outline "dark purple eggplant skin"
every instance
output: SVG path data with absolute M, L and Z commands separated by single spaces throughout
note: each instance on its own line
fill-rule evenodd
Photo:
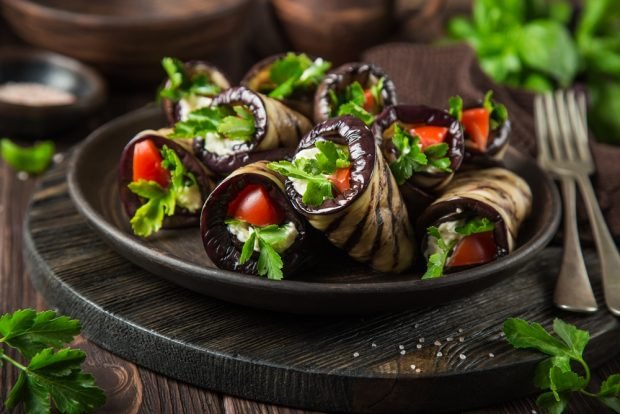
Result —
M 304 115 L 309 119 L 313 119 L 314 114 L 313 105 L 314 97 L 317 87 L 301 89 L 296 90 L 287 98 L 280 100 L 286 106 Z M 269 67 L 276 61 L 286 56 L 286 53 L 279 53 L 265 58 L 256 63 L 248 70 L 240 82 L 240 85 L 250 88 L 251 80 L 255 78 L 260 72 Z M 317 58 L 311 55 L 306 55 L 313 61 Z
M 306 220 L 293 209 L 285 193 L 269 179 L 259 174 L 248 173 L 232 176 L 220 183 L 213 191 L 205 203 L 201 215 L 200 226 L 202 239 L 206 253 L 216 266 L 223 269 L 251 275 L 258 275 L 257 263 L 259 254 L 254 252 L 251 259 L 241 266 L 239 260 L 242 248 L 242 244 L 229 232 L 226 224 L 228 205 L 248 184 L 258 184 L 264 186 L 268 193 L 270 198 L 281 210 L 284 214 L 283 223 L 293 222 L 299 233 L 295 241 L 281 256 L 283 264 L 283 273 L 286 278 L 312 261 L 313 256 L 310 246 L 310 234 Z
M 494 223 L 494 236 L 497 247 L 497 252 L 495 258 L 501 257 L 508 254 L 508 237 L 506 227 L 504 221 L 499 213 L 492 207 L 478 200 L 466 198 L 457 198 L 433 205 L 427 208 L 424 212 L 418 219 L 416 227 L 416 231 L 418 235 L 418 240 L 421 240 L 421 252 L 426 251 L 427 245 L 427 228 L 431 226 L 437 226 L 444 222 L 466 217 L 485 217 Z M 446 272 L 452 272 L 468 268 L 473 266 L 463 266 L 459 267 L 446 267 Z M 460 214 L 455 212 L 460 208 L 462 211 Z
M 223 72 L 215 66 L 205 61 L 199 60 L 192 60 L 184 63 L 186 69 L 190 76 L 194 75 L 195 73 L 206 72 L 218 72 L 230 85 L 230 82 Z M 171 126 L 180 121 L 180 111 L 178 102 L 173 101 L 169 99 L 162 99 L 162 106 L 167 119 Z M 166 80 L 163 84 L 164 88 L 169 85 L 169 80 Z
M 213 156 L 207 158 L 211 161 L 207 164 L 204 160 L 210 171 L 220 177 L 225 177 L 235 170 L 243 166 L 259 161 L 277 161 L 291 158 L 295 152 L 295 148 L 274 148 L 276 149 L 254 152 L 247 152 L 229 155 L 225 157 L 217 158 Z M 202 151 L 202 139 L 194 139 L 193 147 L 195 152 Z
M 298 194 L 290 180 L 286 180 L 286 190 L 294 208 L 303 215 L 311 214 L 316 215 L 331 214 L 344 209 L 360 196 L 369 185 L 375 164 L 376 148 L 372 133 L 361 120 L 352 116 L 344 116 L 330 119 L 319 124 L 302 138 L 296 152 L 315 146 L 317 139 L 321 138 L 332 141 L 337 144 L 349 146 L 351 166 L 351 188 L 333 199 L 326 200 L 319 206 L 309 206 L 302 202 L 302 195 Z
M 451 169 L 456 172 L 463 162 L 464 156 L 464 136 L 462 127 L 458 120 L 449 115 L 447 111 L 422 105 L 396 105 L 387 108 L 377 117 L 372 127 L 373 133 L 377 142 L 382 148 L 383 152 L 394 156 L 398 156 L 398 151 L 390 140 L 388 143 L 383 142 L 383 132 L 395 122 L 399 121 L 406 124 L 423 124 L 448 128 L 448 132 L 444 141 L 449 147 L 447 155 L 451 161 Z M 415 174 L 431 177 L 444 177 L 452 174 L 445 172 L 434 173 L 420 172 Z
M 408 212 L 409 217 L 413 220 L 415 217 L 419 217 L 432 203 L 436 198 L 436 196 L 419 188 L 411 182 L 406 182 L 399 186 L 400 192 Z
M 213 184 L 207 175 L 204 166 L 194 156 L 172 140 L 166 138 L 153 132 L 154 133 L 139 134 L 126 145 L 121 155 L 118 175 L 119 195 L 126 214 L 130 219 L 134 216 L 138 208 L 143 204 L 139 197 L 128 188 L 128 184 L 132 182 L 133 178 L 133 154 L 135 145 L 138 143 L 148 139 L 152 140 L 156 147 L 160 149 L 164 145 L 173 150 L 179 157 L 186 168 L 194 174 L 200 189 L 202 200 L 206 200 L 213 186 Z M 176 208 L 174 215 L 165 217 L 162 224 L 162 228 L 177 228 L 193 226 L 199 224 L 200 210 L 192 213 L 182 208 Z
M 466 162 L 479 163 L 483 165 L 492 165 L 491 160 L 496 160 L 496 156 L 508 145 L 511 128 L 510 120 L 507 120 L 491 131 L 489 131 L 489 139 L 487 143 L 487 149 L 483 151 L 465 145 L 465 156 L 464 161 Z M 465 133 L 465 139 L 467 142 L 468 138 L 467 133 Z
M 384 78 L 384 85 L 382 93 L 383 103 L 384 107 L 397 104 L 397 96 L 395 84 L 381 68 L 373 64 L 356 62 L 345 64 L 329 72 L 318 87 L 314 99 L 314 120 L 316 124 L 332 117 L 332 109 L 331 100 L 329 96 L 329 91 L 333 90 L 338 94 L 346 89 L 346 87 L 357 80 L 364 87 L 370 75 L 374 75 L 377 79 Z
M 212 106 L 227 105 L 245 105 L 253 113 L 255 120 L 255 136 L 248 144 L 248 148 L 247 153 L 251 153 L 252 149 L 259 145 L 266 133 L 267 129 L 268 118 L 264 102 L 259 94 L 245 87 L 235 87 L 227 90 L 216 96 L 212 102 Z M 226 176 L 237 168 L 250 162 L 252 156 L 248 154 L 233 154 L 226 156 L 219 156 L 204 149 L 204 137 L 198 137 L 193 140 L 193 147 L 195 155 L 206 165 L 208 169 L 221 176 Z M 268 154 L 263 154 L 263 156 L 255 159 L 256 161 L 264 159 L 270 160 L 274 158 L 264 158 Z

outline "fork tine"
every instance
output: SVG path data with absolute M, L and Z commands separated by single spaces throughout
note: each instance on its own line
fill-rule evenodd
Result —
M 548 160 L 549 158 L 548 136 L 547 125 L 545 110 L 543 102 L 543 95 L 536 95 L 534 103 L 535 115 L 535 125 L 538 150 L 538 159 L 543 162 Z
M 560 143 L 559 129 L 555 106 L 553 100 L 552 93 L 544 93 L 544 99 L 548 130 L 548 135 L 550 142 L 550 158 L 560 160 L 564 158 L 564 155 Z
M 577 145 L 576 140 L 576 136 L 579 132 L 579 128 L 573 124 L 574 119 L 568 116 L 568 110 L 566 102 L 565 93 L 561 90 L 557 90 L 554 95 L 555 100 L 556 112 L 562 136 L 560 140 L 565 153 L 567 161 L 574 161 L 576 158 L 575 148 Z
M 570 91 L 567 95 L 569 114 L 576 136 L 577 150 L 580 159 L 588 162 L 592 162 L 591 154 L 588 145 L 588 137 L 586 125 L 587 125 L 586 114 L 584 106 L 585 104 L 585 96 L 581 93 L 576 95 L 574 91 Z

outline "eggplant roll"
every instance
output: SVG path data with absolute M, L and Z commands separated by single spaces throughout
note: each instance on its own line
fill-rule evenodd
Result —
M 394 174 L 403 194 L 420 193 L 408 187 L 414 187 L 427 192 L 434 192 L 439 190 L 450 182 L 456 171 L 460 168 L 464 154 L 464 138 L 462 128 L 458 120 L 449 115 L 446 111 L 421 105 L 395 105 L 387 108 L 376 120 L 373 126 L 374 136 Z M 405 198 L 408 205 L 422 201 L 419 196 L 412 199 Z M 422 160 L 413 155 L 419 152 Z
M 414 237 L 405 206 L 389 168 L 375 144 L 371 131 L 357 117 L 345 116 L 325 121 L 319 124 L 302 139 L 292 162 L 269 163 L 269 167 L 287 176 L 286 189 L 294 207 L 307 218 L 311 225 L 325 234 L 332 244 L 344 250 L 355 260 L 369 264 L 373 269 L 383 272 L 399 272 L 409 268 L 416 256 Z
M 314 102 L 314 96 L 318 85 L 324 77 L 327 70 L 331 67 L 331 63 L 321 58 L 310 57 L 304 54 L 295 54 L 290 52 L 274 55 L 266 58 L 253 65 L 241 81 L 241 85 L 278 100 L 287 106 L 304 115 L 309 119 L 313 119 L 314 112 L 313 108 Z M 291 82 L 292 77 L 294 82 L 292 86 L 282 84 Z
M 382 69 L 377 66 L 366 63 L 349 63 L 341 66 L 327 74 L 317 89 L 314 100 L 314 121 L 318 123 L 336 116 L 348 114 L 360 117 L 360 113 L 366 113 L 368 118 L 365 122 L 370 125 L 376 115 L 382 112 L 385 107 L 397 104 L 396 88 L 393 82 Z M 357 96 L 361 96 L 360 91 L 364 96 L 358 101 Z M 351 112 L 352 106 L 358 109 Z M 355 94 L 355 88 L 360 92 Z
M 244 166 L 235 171 L 218 185 L 206 201 L 201 216 L 201 234 L 206 252 L 215 265 L 223 269 L 255 275 L 262 273 L 272 279 L 277 279 L 290 275 L 313 258 L 308 246 L 309 235 L 307 221 L 293 209 L 286 195 L 283 177 L 267 168 L 265 160 Z M 258 260 L 270 246 L 281 258 L 281 274 L 274 270 L 262 270 Z M 252 256 L 242 261 L 244 245 L 251 242 Z M 255 240 L 248 240 L 256 233 Z M 266 237 L 263 232 L 271 232 Z M 264 243 L 269 243 L 269 247 L 265 247 Z
M 118 180 L 120 198 L 125 211 L 131 222 L 134 233 L 141 236 L 147 236 L 163 228 L 173 228 L 190 226 L 199 224 L 200 211 L 213 186 L 202 163 L 180 145 L 152 130 L 146 130 L 136 135 L 126 146 L 121 155 Z
M 230 88 L 230 83 L 224 74 L 216 67 L 204 61 L 196 60 L 183 63 L 183 68 L 178 68 L 184 81 L 180 87 L 176 99 L 168 98 L 162 98 L 162 105 L 167 118 L 170 124 L 186 120 L 190 112 L 209 105 L 215 95 L 222 91 Z M 165 90 L 171 87 L 171 81 L 168 79 L 164 84 L 162 90 Z M 196 82 L 200 82 L 200 87 L 193 86 Z M 195 92 L 190 91 L 190 88 L 195 90 Z
M 220 176 L 226 176 L 239 167 L 260 160 L 272 160 L 279 159 L 288 154 L 292 154 L 302 136 L 312 128 L 310 121 L 299 113 L 287 107 L 280 102 L 253 91 L 244 87 L 234 87 L 223 92 L 213 99 L 210 108 L 245 108 L 253 119 L 253 133 L 245 140 L 230 138 L 217 132 L 208 133 L 194 138 L 193 143 L 194 152 L 209 170 Z
M 450 271 L 486 263 L 513 251 L 515 247 L 519 228 L 529 214 L 532 206 L 532 195 L 529 186 L 522 178 L 503 168 L 491 168 L 482 170 L 470 171 L 458 174 L 441 195 L 425 212 L 419 219 L 417 229 L 419 233 L 424 233 L 422 248 L 427 260 L 435 253 L 442 253 L 446 271 Z M 440 243 L 437 236 L 442 238 Z

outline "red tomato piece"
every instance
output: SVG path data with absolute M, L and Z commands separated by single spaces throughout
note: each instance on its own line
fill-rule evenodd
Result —
M 364 91 L 364 102 L 363 109 L 371 113 L 374 113 L 378 111 L 377 104 L 376 100 L 372 93 L 370 89 L 368 89 Z
M 448 128 L 444 127 L 435 126 L 427 125 L 412 127 L 409 132 L 413 136 L 417 135 L 420 139 L 421 144 L 423 149 L 428 146 L 444 142 L 445 139 L 448 132 Z
M 170 179 L 170 172 L 162 166 L 162 157 L 160 152 L 151 139 L 147 139 L 138 143 L 134 146 L 133 157 L 133 181 L 135 182 L 141 180 L 154 181 L 165 188 L 169 185 Z
M 242 190 L 228 206 L 228 214 L 235 218 L 257 226 L 275 225 L 280 224 L 283 218 L 283 214 L 270 198 L 268 192 L 263 186 L 255 184 L 249 184 Z
M 473 234 L 465 237 L 458 242 L 451 257 L 446 265 L 451 267 L 473 265 L 486 263 L 494 259 L 497 251 L 497 246 L 494 239 L 494 235 L 493 231 Z
M 350 183 L 351 167 L 347 167 L 345 168 L 341 168 L 336 170 L 329 178 L 330 182 L 334 185 L 339 192 L 342 193 L 350 188 Z
M 474 108 L 463 111 L 461 122 L 466 133 L 476 148 L 482 151 L 486 150 L 489 135 L 490 121 L 490 114 L 488 110 L 484 108 Z

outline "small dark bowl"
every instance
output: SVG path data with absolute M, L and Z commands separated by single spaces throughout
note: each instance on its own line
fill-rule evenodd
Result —
M 106 94 L 104 81 L 94 70 L 70 58 L 49 52 L 14 48 L 0 49 L 0 85 L 10 82 L 25 82 L 42 84 L 71 93 L 76 97 L 75 102 L 69 104 L 37 106 L 13 103 L 6 101 L 0 100 L 0 133 L 12 136 L 47 138 L 43 135 L 59 131 L 77 123 L 81 119 L 90 114 L 104 102 Z

